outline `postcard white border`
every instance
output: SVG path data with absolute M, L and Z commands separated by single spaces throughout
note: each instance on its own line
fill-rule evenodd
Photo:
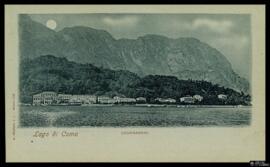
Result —
M 6 131 L 6 158 L 7 162 L 248 162 L 251 160 L 265 160 L 265 5 L 5 5 L 5 67 Z M 17 15 L 23 13 L 121 13 L 209 13 L 216 14 L 220 13 L 227 14 L 250 14 L 252 22 L 252 99 L 253 106 L 251 126 L 240 128 L 72 128 L 68 129 L 50 128 L 18 128 L 18 69 L 19 58 L 18 49 L 18 34 Z M 32 135 L 35 130 L 46 131 L 56 130 L 70 130 L 79 132 L 79 137 L 73 138 L 59 138 L 33 139 Z M 147 135 L 122 135 L 121 131 L 148 131 Z

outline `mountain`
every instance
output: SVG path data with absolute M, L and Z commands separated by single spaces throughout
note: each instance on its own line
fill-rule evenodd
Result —
M 201 104 L 223 104 L 223 103 L 236 105 L 239 104 L 245 105 L 250 103 L 250 96 L 240 93 L 228 88 L 221 87 L 205 81 L 180 80 L 173 76 L 152 75 L 148 75 L 141 78 L 137 74 L 123 70 L 113 70 L 97 67 L 91 64 L 82 64 L 69 61 L 65 58 L 61 58 L 50 55 L 45 55 L 32 59 L 25 59 L 21 61 L 20 68 L 20 101 L 24 103 L 31 103 L 33 94 L 43 91 L 54 91 L 58 93 L 75 94 L 91 94 L 113 96 L 140 97 L 146 97 L 148 102 L 154 102 L 154 98 L 175 98 L 179 103 L 179 98 L 184 96 L 197 94 L 202 95 L 204 99 Z M 218 94 L 224 94 L 228 95 L 227 101 L 220 101 L 217 97 Z
M 69 60 L 81 63 L 90 63 L 98 67 L 102 67 L 114 70 L 127 70 L 135 73 L 141 76 L 152 75 L 169 75 L 175 76 L 179 79 L 183 79 L 204 80 L 239 91 L 250 93 L 248 81 L 234 72 L 228 60 L 219 51 L 205 43 L 193 38 L 183 38 L 171 39 L 164 36 L 156 35 L 147 35 L 133 39 L 115 39 L 107 32 L 103 30 L 99 30 L 88 27 L 77 26 L 63 29 L 60 31 L 56 32 L 47 28 L 43 25 L 34 21 L 27 15 L 20 15 L 19 25 L 20 43 L 20 55 L 22 59 L 28 58 L 32 59 L 41 55 L 45 55 L 49 54 L 67 58 Z

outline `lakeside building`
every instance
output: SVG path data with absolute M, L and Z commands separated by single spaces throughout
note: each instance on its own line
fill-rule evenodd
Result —
M 180 102 L 187 103 L 195 103 L 195 99 L 194 98 L 190 96 L 185 96 L 187 97 L 182 97 L 180 98 Z
M 136 102 L 145 103 L 146 103 L 146 98 L 142 97 L 137 97 L 136 100 Z
M 92 95 L 72 95 L 70 99 L 69 98 L 69 103 L 76 104 L 91 104 L 96 103 L 96 96 Z
M 41 93 L 33 95 L 33 99 L 32 97 L 33 103 L 31 104 L 36 105 L 40 105 L 41 104 L 43 100 L 42 101 Z
M 225 100 L 227 99 L 227 95 L 221 94 L 219 94 L 218 97 L 218 99 Z
M 117 103 L 135 103 L 136 101 L 136 99 L 134 98 L 129 98 L 116 96 L 113 98 Z
M 193 98 L 197 101 L 201 102 L 203 99 L 203 97 L 199 95 L 194 95 Z
M 44 92 L 43 92 L 33 95 L 33 105 L 43 105 L 62 104 L 89 104 L 96 103 L 96 96 L 90 95 L 80 95 L 62 94 L 58 94 L 55 92 L 50 91 L 46 91 Z
M 50 91 L 47 91 L 33 95 L 33 105 L 50 105 L 57 102 L 57 93 Z
M 176 100 L 171 98 L 156 98 L 155 101 L 163 103 L 176 103 Z
M 98 103 L 105 104 L 112 104 L 116 102 L 115 100 L 107 96 L 98 96 Z
M 57 104 L 58 102 L 58 104 L 65 103 L 69 103 L 69 102 L 72 97 L 72 95 L 70 94 L 58 94 Z

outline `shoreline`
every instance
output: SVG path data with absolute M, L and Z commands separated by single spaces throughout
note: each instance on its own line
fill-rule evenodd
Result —
M 65 105 L 61 104 L 51 105 L 40 105 L 22 104 L 18 104 L 21 106 L 30 106 L 35 107 L 44 106 L 42 107 L 51 106 L 64 106 L 62 107 L 69 106 L 86 107 L 121 107 L 125 107 L 129 106 L 134 107 L 168 107 L 185 108 L 242 108 L 253 107 L 250 105 L 187 105 L 169 104 L 96 104 L 78 105 Z

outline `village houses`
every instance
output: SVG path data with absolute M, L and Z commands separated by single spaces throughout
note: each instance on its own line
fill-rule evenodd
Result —
M 55 104 L 66 105 L 75 105 L 90 104 L 94 104 L 98 103 L 103 104 L 127 103 L 145 103 L 147 102 L 145 97 L 129 98 L 130 97 L 119 96 L 115 96 L 112 98 L 108 96 L 85 95 L 81 95 L 61 94 L 57 94 L 56 92 L 50 91 L 45 91 L 40 93 L 33 95 L 33 105 L 51 105 Z M 181 103 L 187 103 L 191 104 L 195 103 L 200 102 L 203 100 L 203 96 L 197 94 L 192 96 L 188 95 L 184 96 L 179 99 Z M 156 97 L 155 102 L 164 103 L 172 103 L 170 104 L 176 103 L 176 100 L 172 98 L 157 98 Z M 217 97 L 218 99 L 225 100 L 227 99 L 227 95 L 221 94 L 220 93 Z

